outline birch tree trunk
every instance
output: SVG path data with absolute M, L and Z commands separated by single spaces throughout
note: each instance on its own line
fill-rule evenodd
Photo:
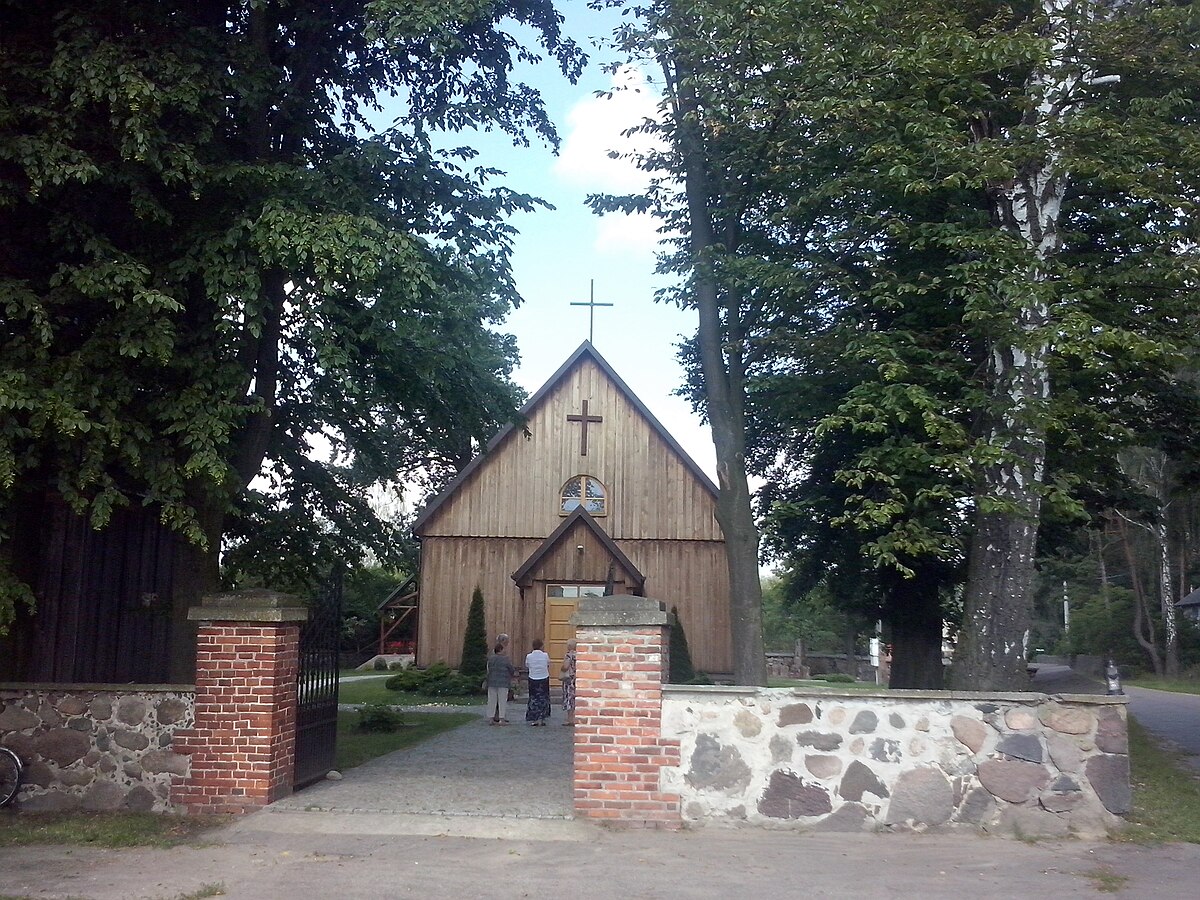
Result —
M 1164 668 L 1157 644 L 1153 621 L 1146 613 L 1146 599 L 1137 564 L 1137 556 L 1131 542 L 1131 537 L 1126 519 L 1117 513 L 1116 521 L 1121 542 L 1125 556 L 1134 597 L 1134 615 L 1132 625 L 1133 635 L 1150 659 L 1156 675 L 1161 678 L 1164 674 Z
M 1171 460 L 1162 451 L 1149 451 L 1144 460 L 1142 482 L 1158 503 L 1155 521 L 1148 528 L 1154 542 L 1159 599 L 1163 625 L 1164 674 L 1169 678 L 1177 678 L 1179 671 L 1179 638 L 1174 586 L 1174 574 L 1172 570 L 1168 524 L 1171 516 L 1173 475 Z
M 1167 678 L 1177 678 L 1179 673 L 1179 639 L 1172 570 L 1170 557 L 1167 528 L 1164 513 L 1154 525 L 1153 531 L 1156 547 L 1158 565 L 1157 569 L 1161 612 L 1163 619 L 1164 643 L 1164 670 Z
M 1123 525 L 1128 522 L 1145 532 L 1152 542 L 1155 577 L 1163 628 L 1162 643 L 1163 673 L 1168 677 L 1177 677 L 1179 669 L 1179 632 L 1175 602 L 1175 578 L 1171 558 L 1170 525 L 1174 504 L 1172 496 L 1175 478 L 1172 460 L 1163 451 L 1147 448 L 1137 448 L 1119 453 L 1120 467 L 1129 480 L 1140 487 L 1146 495 L 1155 501 L 1154 519 L 1148 522 L 1137 520 L 1118 512 Z
M 1019 240 L 1028 250 L 1026 278 L 1013 280 L 1000 290 L 1012 313 L 1011 321 L 993 338 L 987 365 L 992 401 L 989 443 L 997 455 L 981 472 L 975 498 L 976 526 L 969 555 L 962 633 L 956 650 L 953 681 L 960 690 L 1021 689 L 1027 685 L 1026 654 L 1031 621 L 1033 573 L 1040 513 L 1046 435 L 1042 412 L 1051 390 L 1047 364 L 1047 261 L 1060 250 L 1059 220 L 1069 177 L 1054 141 L 1055 124 L 1071 114 L 1079 88 L 1091 81 L 1079 59 L 1079 27 L 1094 0 L 1041 0 L 1050 50 L 1046 63 L 1033 72 L 1026 87 L 1030 105 L 1022 123 L 1042 140 L 1043 155 L 1021 165 L 1011 181 L 991 189 L 993 213 L 998 226 Z M 998 137 L 986 120 L 973 129 L 978 140 Z

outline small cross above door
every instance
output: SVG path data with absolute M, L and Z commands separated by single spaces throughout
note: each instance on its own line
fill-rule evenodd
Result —
M 600 416 L 595 416 L 589 415 L 589 401 L 585 398 L 582 402 L 582 415 L 568 414 L 566 418 L 568 422 L 578 422 L 582 425 L 581 432 L 580 455 L 585 457 L 588 452 L 588 425 L 601 423 L 604 419 Z

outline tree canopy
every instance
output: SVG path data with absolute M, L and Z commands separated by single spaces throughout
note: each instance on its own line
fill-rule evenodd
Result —
M 387 560 L 394 534 L 378 525 L 365 498 L 370 485 L 400 477 L 443 479 L 515 408 L 514 342 L 494 328 L 518 299 L 509 268 L 510 213 L 538 202 L 495 185 L 497 173 L 444 135 L 475 128 L 502 129 L 517 141 L 557 139 L 535 90 L 510 78 L 514 62 L 547 54 L 569 79 L 577 76 L 584 56 L 561 32 L 551 0 L 375 2 L 82 3 L 64 2 L 4 5 L 0 13 L 0 210 L 6 219 L 0 249 L 0 541 L 37 524 L 21 520 L 22 497 L 52 493 L 101 529 L 116 506 L 146 507 L 201 549 L 192 575 L 210 588 L 222 536 L 302 560 L 335 531 L 343 548 L 368 547 Z M 0 625 L 29 592 L 0 553 Z M 395 121 L 377 129 L 385 102 Z
M 640 159 L 658 177 L 646 198 L 599 198 L 601 207 L 651 208 L 684 237 L 663 265 L 687 276 L 672 298 L 701 305 L 707 278 L 717 299 L 721 351 L 744 391 L 745 450 L 750 470 L 768 479 L 760 499 L 770 547 L 836 581 L 835 594 L 898 624 L 919 605 L 920 644 L 940 675 L 941 624 L 946 603 L 962 597 L 966 624 L 955 669 L 960 685 L 979 688 L 1021 686 L 1031 617 L 1035 535 L 1044 510 L 1079 517 L 1114 478 L 1118 448 L 1136 443 L 1166 397 L 1192 396 L 1195 387 L 1178 376 L 1194 336 L 1200 149 L 1195 122 L 1199 18 L 1191 3 L 1054 0 L 1029 4 L 799 0 L 678 0 L 641 5 L 646 29 L 625 31 L 629 45 L 668 63 L 667 95 L 690 98 L 645 127 L 665 139 L 665 149 Z M 703 334 L 686 349 L 698 403 L 713 415 Z

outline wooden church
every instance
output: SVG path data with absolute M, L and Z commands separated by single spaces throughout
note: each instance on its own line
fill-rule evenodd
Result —
M 553 672 L 574 629 L 568 623 L 580 597 L 607 593 L 650 596 L 678 609 L 696 669 L 724 674 L 732 671 L 727 570 L 723 536 L 715 516 L 717 488 L 589 342 L 585 341 L 522 409 L 523 425 L 507 426 L 416 519 L 413 528 L 421 543 L 417 664 L 458 663 L 469 605 L 476 585 L 484 592 L 489 638 L 504 631 L 512 636 L 511 656 L 519 667 L 534 640 L 542 637 L 553 660 Z

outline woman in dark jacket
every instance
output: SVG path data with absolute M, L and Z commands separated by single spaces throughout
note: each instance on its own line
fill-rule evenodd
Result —
M 501 640 L 495 645 L 493 655 L 488 659 L 486 684 L 488 697 L 487 715 L 491 718 L 491 725 L 508 725 L 509 723 L 505 716 L 510 684 L 515 670 L 507 653 L 505 641 Z

